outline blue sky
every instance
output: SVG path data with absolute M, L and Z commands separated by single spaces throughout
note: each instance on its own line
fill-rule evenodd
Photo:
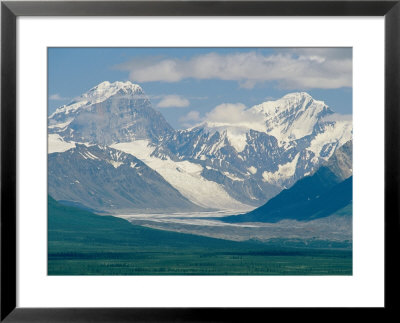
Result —
M 337 113 L 352 114 L 352 48 L 48 48 L 48 74 L 49 114 L 59 107 L 104 81 L 131 81 L 140 85 L 149 97 L 154 107 L 160 111 L 175 129 L 184 128 L 198 122 L 217 106 L 225 103 L 242 104 L 248 107 L 270 100 L 277 99 L 288 93 L 301 91 L 307 92 L 316 99 L 324 101 Z

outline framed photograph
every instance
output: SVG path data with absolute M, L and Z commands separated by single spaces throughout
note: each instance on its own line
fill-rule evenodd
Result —
M 395 263 L 399 232 L 398 196 L 400 9 L 399 1 L 145 1 L 39 2 L 3 1 L 1 7 L 1 43 L 1 320 L 7 322 L 51 321 L 56 322 L 99 322 L 240 321 L 275 310 L 325 309 L 339 316 L 338 309 L 352 308 L 394 311 L 397 302 L 394 293 L 398 284 Z

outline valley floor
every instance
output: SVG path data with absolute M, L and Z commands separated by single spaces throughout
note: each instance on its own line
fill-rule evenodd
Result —
M 236 241 L 256 240 L 261 241 L 267 241 L 271 239 L 311 239 L 337 241 L 352 241 L 352 218 L 348 216 L 332 216 L 305 222 L 306 221 L 285 220 L 275 223 L 262 223 L 258 222 L 240 223 L 229 223 L 223 222 L 223 217 L 230 215 L 235 214 L 235 211 L 221 211 L 215 212 L 158 214 L 117 215 L 127 220 L 133 224 L 151 228 L 198 235 L 229 240 Z
M 50 198 L 49 203 L 48 266 L 48 275 L 352 275 L 352 252 L 351 243 L 329 242 L 312 239 L 307 244 L 295 239 L 271 239 L 267 244 L 257 241 L 233 241 L 190 234 L 155 229 L 132 224 L 123 219 L 110 216 L 100 216 L 74 207 L 62 206 Z M 256 229 L 247 224 L 239 225 L 225 224 L 216 220 L 202 219 L 194 213 L 184 219 L 180 213 L 180 220 L 176 219 L 172 221 L 172 217 L 159 217 L 152 224 L 157 223 L 165 229 L 166 224 L 171 223 L 182 230 L 192 231 L 199 228 L 232 230 L 229 234 L 237 240 L 242 240 L 246 230 L 268 231 L 270 227 L 266 224 L 256 224 Z M 220 235 L 222 231 L 217 231 L 208 234 Z M 139 217 L 130 221 L 142 221 Z

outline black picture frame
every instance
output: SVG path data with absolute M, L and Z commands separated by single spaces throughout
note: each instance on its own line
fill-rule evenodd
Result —
M 385 24 L 385 196 L 385 308 L 364 309 L 370 318 L 384 319 L 383 315 L 396 311 L 398 300 L 399 275 L 396 269 L 398 254 L 400 224 L 399 215 L 400 146 L 399 135 L 400 109 L 400 0 L 384 1 L 94 1 L 63 2 L 51 1 L 5 1 L 1 3 L 1 295 L 1 321 L 8 322 L 201 322 L 249 322 L 267 319 L 265 315 L 281 314 L 280 321 L 295 311 L 297 320 L 310 315 L 309 311 L 317 309 L 283 308 L 40 308 L 20 308 L 16 306 L 17 295 L 16 276 L 16 206 L 17 173 L 16 138 L 17 134 L 16 121 L 16 43 L 17 39 L 16 20 L 18 16 L 384 16 Z M 324 308 L 330 318 L 343 318 L 343 313 L 339 314 L 338 309 Z M 345 311 L 361 310 L 352 308 Z

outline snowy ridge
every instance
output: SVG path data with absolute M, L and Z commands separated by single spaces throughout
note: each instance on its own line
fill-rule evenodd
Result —
M 48 153 L 61 152 L 63 152 L 75 147 L 75 142 L 66 142 L 62 137 L 57 134 L 49 134 L 48 137 Z
M 289 141 L 299 139 L 312 133 L 315 125 L 323 116 L 333 113 L 323 101 L 314 100 L 308 93 L 302 92 L 298 93 L 291 93 L 276 101 L 268 101 L 255 106 L 250 109 L 255 111 L 263 115 L 265 121 L 267 133 L 277 138 L 279 143 L 283 144 Z
M 76 145 L 79 144 L 85 145 L 87 147 L 93 146 L 93 144 L 91 144 L 84 142 L 66 141 L 58 134 L 48 134 L 48 154 L 50 154 L 56 152 L 64 152 L 73 148 L 76 148 Z
M 340 147 L 352 139 L 353 130 L 352 125 L 352 121 L 346 120 L 340 120 L 333 122 L 326 122 L 323 126 L 325 131 L 316 135 L 310 143 L 308 150 L 314 152 L 318 156 L 326 160 L 330 158 L 336 149 Z
M 219 132 L 223 137 L 228 139 L 230 145 L 235 148 L 238 153 L 242 152 L 247 144 L 247 135 L 251 128 L 252 129 L 260 131 L 264 131 L 267 129 L 260 129 L 260 127 L 256 125 L 247 124 L 239 125 L 230 125 L 218 123 L 205 122 L 202 126 L 204 131 L 208 132 L 211 137 L 215 132 Z
M 300 154 L 297 154 L 295 158 L 291 161 L 285 164 L 281 165 L 279 165 L 279 167 L 278 171 L 271 173 L 273 172 L 264 171 L 262 174 L 264 180 L 270 183 L 274 183 L 280 185 L 286 180 L 294 176 L 296 169 L 297 164 Z
M 111 147 L 133 155 L 145 163 L 146 165 L 155 170 L 184 196 L 198 205 L 208 207 L 220 209 L 230 209 L 249 210 L 250 207 L 239 202 L 228 195 L 222 186 L 214 182 L 204 179 L 201 175 L 203 168 L 202 166 L 188 161 L 182 161 L 176 162 L 169 159 L 162 159 L 150 156 L 154 150 L 147 140 L 138 140 L 130 143 L 120 143 L 112 145 Z
M 87 107 L 94 104 L 103 102 L 112 96 L 118 93 L 123 94 L 130 94 L 145 95 L 142 89 L 139 85 L 131 83 L 130 81 L 122 82 L 118 82 L 111 83 L 107 81 L 104 81 L 91 89 L 77 98 L 67 105 L 62 106 L 58 108 L 54 113 L 50 115 L 49 119 L 53 118 L 56 115 L 61 113 L 68 114 L 75 111 L 80 108 L 85 106 Z
M 48 126 L 49 129 L 60 128 L 58 129 L 63 129 L 69 125 L 73 120 L 73 118 L 68 119 L 66 122 L 63 122 L 51 125 Z

